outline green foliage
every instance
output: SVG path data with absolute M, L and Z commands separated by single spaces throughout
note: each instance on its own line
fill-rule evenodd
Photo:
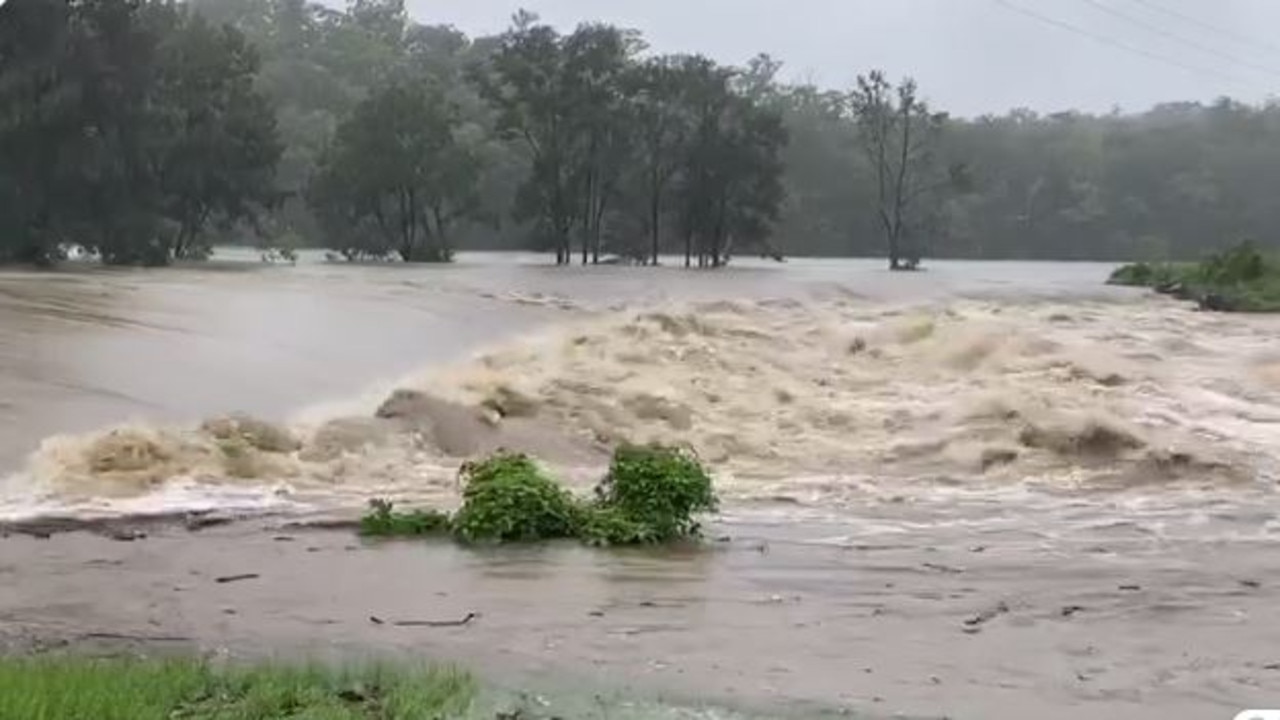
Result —
M 1114 285 L 1136 287 L 1152 287 L 1152 279 L 1157 271 L 1157 267 L 1148 263 L 1140 262 L 1122 266 L 1113 271 L 1108 280 L 1108 284 Z
M 484 460 L 465 464 L 459 473 L 463 483 L 463 505 L 453 517 L 436 511 L 397 512 L 391 502 L 377 500 L 370 502 L 370 512 L 361 519 L 360 534 L 373 537 L 407 537 L 433 535 L 451 531 L 462 543 L 523 542 L 575 538 L 592 545 L 613 546 L 663 543 L 699 535 L 698 515 L 716 511 L 718 503 L 709 474 L 689 450 L 654 445 L 620 447 L 615 453 L 608 475 L 598 486 L 592 500 L 579 500 L 546 474 L 533 460 L 524 455 L 500 452 Z
M 598 507 L 616 516 L 604 522 L 605 526 L 625 529 L 626 524 L 634 524 L 649 541 L 666 541 L 699 533 L 696 515 L 716 511 L 718 504 L 710 476 L 690 451 L 680 448 L 651 445 L 647 446 L 623 446 L 616 451 L 608 474 L 597 488 Z
M 1183 282 L 1192 277 L 1196 267 L 1186 264 L 1160 263 L 1149 263 L 1141 262 L 1123 266 L 1114 271 L 1107 282 L 1112 285 L 1155 288 Z
M 958 185 L 962 167 L 955 167 L 948 178 L 941 177 L 937 149 L 946 116 L 933 113 L 919 97 L 916 83 L 910 79 L 903 80 L 895 89 L 882 71 L 874 71 L 857 79 L 857 85 L 849 97 L 860 140 L 873 173 L 876 190 L 873 207 L 886 241 L 890 270 L 915 269 L 922 257 L 921 238 L 929 233 L 928 214 L 938 207 L 936 195 L 948 185 Z
M 555 252 L 559 261 L 655 260 L 662 253 L 684 253 L 688 262 L 717 267 L 749 249 L 776 256 L 779 237 L 792 255 L 891 255 L 891 265 L 911 268 L 925 251 L 947 257 L 1063 259 L 1196 258 L 1215 237 L 1252 236 L 1272 245 L 1280 213 L 1269 189 L 1280 185 L 1280 105 L 1168 103 L 1137 114 L 1011 112 L 969 119 L 947 117 L 926 107 L 913 84 L 867 73 L 852 90 L 779 82 L 779 63 L 763 55 L 736 69 L 696 55 L 652 56 L 638 32 L 592 23 L 563 34 L 526 12 L 500 36 L 471 38 L 450 27 L 414 23 L 401 0 L 360 0 L 346 6 L 294 0 L 107 1 L 9 0 L 0 14 L 0 262 L 55 263 L 69 244 L 81 244 L 109 263 L 156 265 L 205 255 L 213 241 L 292 233 L 355 259 L 447 260 L 455 248 L 511 249 L 526 245 Z M 1253 280 L 1231 290 L 1246 305 L 1267 302 L 1267 285 Z
M 453 671 L 379 666 L 345 669 L 268 665 L 219 669 L 186 659 L 154 660 L 113 659 L 109 660 L 53 656 L 0 659 L 0 717 L 57 720 L 273 720 L 280 718 L 306 718 L 310 720 L 404 720 L 433 717 L 459 717 L 471 708 L 476 688 L 468 677 Z
M 685 240 L 684 254 L 687 267 L 696 254 L 699 266 L 719 267 L 729 262 L 736 240 L 765 248 L 785 195 L 782 179 L 783 165 L 779 154 L 789 140 L 780 115 L 758 100 L 737 92 L 734 85 L 735 71 L 700 57 L 685 58 L 678 64 L 683 100 L 690 107 L 684 111 L 691 118 L 674 185 L 680 198 L 677 226 Z
M 257 56 L 236 30 L 211 26 L 181 6 L 155 0 L 62 3 L 51 0 L 17 0 L 5 6 L 0 23 L 0 260 L 51 262 L 61 258 L 61 243 L 75 242 L 97 252 L 105 263 L 162 265 L 177 257 L 201 257 L 208 253 L 199 236 L 208 223 L 246 220 L 274 200 L 273 177 L 281 149 L 276 139 L 274 113 L 256 89 Z
M 366 537 L 376 537 L 380 538 L 428 536 L 448 533 L 451 529 L 452 522 L 449 514 L 433 510 L 417 510 L 405 512 L 396 511 L 393 503 L 386 500 L 371 500 L 370 509 L 360 520 L 360 534 Z
M 338 127 L 333 145 L 323 159 L 310 191 L 310 203 L 321 220 L 330 246 L 350 257 L 382 257 L 394 251 L 406 262 L 448 262 L 452 257 L 450 230 L 457 221 L 474 215 L 478 206 L 477 185 L 481 171 L 475 154 L 460 138 L 460 114 L 439 88 L 429 85 L 393 84 L 374 92 Z
M 687 265 L 696 251 L 700 265 L 718 266 L 729 262 L 735 243 L 765 245 L 784 198 L 780 152 L 787 142 L 780 115 L 734 85 L 735 71 L 698 56 L 637 59 L 643 44 L 636 33 L 605 25 L 585 24 L 566 37 L 529 14 L 522 14 L 501 40 L 484 70 L 475 74 L 476 85 L 495 110 L 498 131 L 520 142 L 531 157 L 529 172 L 516 200 L 515 217 L 532 225 L 540 241 L 554 249 L 559 264 L 572 262 L 572 239 L 579 238 L 582 262 L 598 262 L 605 250 L 656 262 L 664 228 L 676 228 L 684 240 Z M 636 239 L 641 233 L 649 241 L 646 249 Z M 682 200 L 677 204 L 667 202 L 671 193 Z
M 614 547 L 657 544 L 673 538 L 663 538 L 655 527 L 632 517 L 620 508 L 607 506 L 600 504 L 583 504 L 578 535 L 585 544 L 601 547 Z
M 1205 283 L 1216 286 L 1229 285 L 1245 285 L 1259 281 L 1269 273 L 1280 272 L 1280 268 L 1268 262 L 1252 242 L 1245 241 L 1220 253 L 1210 255 L 1200 264 L 1197 274 L 1198 279 Z
M 166 96 L 176 131 L 165 152 L 160 179 L 165 214 L 177 227 L 170 241 L 169 254 L 176 259 L 202 259 L 210 253 L 205 227 L 214 220 L 223 225 L 245 221 L 252 222 L 276 201 L 275 173 L 283 148 L 277 136 L 275 110 L 255 87 L 260 64 L 259 57 L 240 32 L 228 26 L 216 27 L 196 14 L 164 38 L 162 63 Z
M 485 460 L 467 464 L 462 468 L 463 504 L 452 520 L 455 536 L 465 542 L 523 542 L 574 537 L 579 526 L 580 510 L 572 495 L 550 478 L 526 455 L 499 453 Z
M 1198 264 L 1158 264 L 1138 263 L 1124 266 L 1116 270 L 1109 280 L 1110 284 L 1151 288 L 1198 302 L 1203 309 L 1222 311 L 1253 312 L 1280 312 L 1280 264 L 1259 251 L 1253 243 L 1246 241 L 1219 253 L 1212 254 Z

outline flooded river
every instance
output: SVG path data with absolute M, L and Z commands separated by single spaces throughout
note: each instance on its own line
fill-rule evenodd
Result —
M 211 534 L 161 533 L 145 543 L 113 544 L 89 535 L 0 542 L 0 618 L 32 634 L 72 635 L 84 625 L 172 631 L 200 644 L 254 652 L 335 645 L 440 653 L 523 678 L 550 675 L 728 701 L 771 713 L 815 707 L 879 717 L 1231 717 L 1246 706 L 1280 705 L 1277 477 L 1280 461 L 1280 320 L 1200 314 L 1166 300 L 1104 287 L 1106 265 L 936 262 L 927 273 L 889 275 L 878 262 L 801 260 L 701 273 L 678 269 L 548 268 L 531 256 L 465 255 L 451 268 L 352 267 L 307 261 L 293 268 L 225 265 L 158 272 L 3 273 L 0 289 L 0 520 L 50 515 L 104 517 L 201 509 L 271 512 L 271 530 L 240 527 Z M 606 447 L 621 440 L 690 442 L 715 469 L 725 505 L 714 548 L 662 555 L 593 553 L 571 548 L 476 554 L 445 547 L 352 548 L 343 533 L 274 541 L 290 518 L 349 516 L 372 496 L 451 505 L 460 457 L 500 445 L 533 451 L 583 488 L 598 476 Z M 477 625 L 424 640 L 371 626 L 368 615 L 481 613 Z M 251 571 L 265 580 L 248 588 L 189 591 L 214 574 Z M 228 422 L 253 431 L 258 440 L 229 453 L 223 435 Z M 362 590 L 383 583 L 376 609 Z
M 248 264 L 162 272 L 7 273 L 0 278 L 0 465 L 8 474 L 0 501 L 0 517 L 104 498 L 140 501 L 126 507 L 143 510 L 145 496 L 180 504 L 193 498 L 174 487 L 237 490 L 306 490 L 309 479 L 331 480 L 317 463 L 226 485 L 223 469 L 179 433 L 214 417 L 243 413 L 314 435 L 324 422 L 368 416 L 395 388 L 425 386 L 432 393 L 468 403 L 494 388 L 549 393 L 544 419 L 574 433 L 599 431 L 605 423 L 638 440 L 668 427 L 727 456 L 723 442 L 751 420 L 753 432 L 779 436 L 754 440 L 741 459 L 779 444 L 782 433 L 808 433 L 815 416 L 837 389 L 844 404 L 863 401 L 858 382 L 874 390 L 877 418 L 918 379 L 896 369 L 897 358 L 880 363 L 879 371 L 843 388 L 812 385 L 862 332 L 919 332 L 957 301 L 984 315 L 1008 298 L 1099 295 L 1103 266 L 953 263 L 923 274 L 891 276 L 872 261 L 796 261 L 785 266 L 739 266 L 720 273 L 690 273 L 674 268 L 646 272 L 623 268 L 549 269 L 536 257 L 476 255 L 448 268 L 350 267 L 313 262 L 294 268 L 263 268 Z M 847 470 L 848 452 L 815 455 L 802 445 L 756 469 L 794 477 L 812 470 Z M 95 430 L 124 428 L 126 451 L 159 452 L 173 462 L 111 464 L 110 447 Z M 770 416 L 774 404 L 750 387 L 761 380 L 778 385 L 764 392 L 795 394 L 794 413 L 779 427 Z M 629 375 L 639 385 L 625 398 L 600 398 L 591 383 Z M 665 402 L 679 413 L 707 414 L 685 431 L 649 414 L 662 414 Z M 557 352 L 565 333 L 585 333 L 578 358 Z M 394 457 L 398 447 L 386 453 L 366 453 L 373 465 L 430 459 Z M 844 428 L 834 427 L 811 438 L 844 446 Z M 723 351 L 728 365 L 673 354 Z M 627 417 L 601 416 L 601 401 L 631 407 Z M 678 324 L 697 315 L 708 324 L 685 334 Z M 1045 326 L 1052 304 L 1022 320 Z M 786 462 L 800 457 L 828 462 L 798 468 Z M 357 448 L 342 447 L 346 464 L 359 463 Z M 960 325 L 1002 332 L 975 319 Z M 700 397 L 665 398 L 696 387 Z M 707 402 L 707 393 L 728 395 L 721 404 Z M 375 491 L 356 478 L 355 494 Z M 869 408 L 844 407 L 832 413 L 862 412 Z M 735 413 L 743 402 L 754 405 L 744 416 Z M 403 445 L 385 437 L 377 445 Z

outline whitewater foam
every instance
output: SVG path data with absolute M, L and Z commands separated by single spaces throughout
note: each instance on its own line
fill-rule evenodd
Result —
M 690 444 L 717 470 L 722 490 L 732 501 L 801 495 L 808 504 L 913 486 L 1112 488 L 1183 482 L 1212 488 L 1273 475 L 1280 438 L 1280 400 L 1266 338 L 1275 320 L 1201 315 L 1151 301 L 998 303 L 968 300 L 928 306 L 878 307 L 837 296 L 807 303 L 794 300 L 724 301 L 602 313 L 507 343 L 454 366 L 431 368 L 395 384 L 400 389 L 375 407 L 368 397 L 327 418 L 313 413 L 284 428 L 245 418 L 218 418 L 195 428 L 128 426 L 90 435 L 48 439 L 18 478 L 9 479 L 9 499 L 24 495 L 52 504 L 190 503 L 202 487 L 210 498 L 231 492 L 243 502 L 355 506 L 376 495 L 451 503 L 460 459 L 503 446 L 537 453 L 584 485 L 598 473 L 608 448 L 624 441 Z
M 1207 378 L 1194 378 L 1189 387 L 1172 386 L 1176 356 L 1143 368 L 1123 357 L 1124 345 L 1147 343 L 1139 328 L 1124 342 L 1109 327 L 1141 306 L 1091 306 L 1092 321 L 1044 320 L 1045 308 L 962 303 L 932 308 L 888 309 L 875 314 L 841 302 L 823 304 L 719 302 L 669 311 L 613 316 L 484 355 L 458 368 L 430 373 L 419 386 L 437 388 L 462 404 L 485 405 L 504 395 L 520 396 L 544 417 L 596 441 L 688 442 L 709 460 L 745 478 L 814 474 L 859 473 L 897 481 L 932 474 L 982 475 L 988 479 L 1074 477 L 1081 464 L 1104 462 L 1114 468 L 1138 468 L 1166 455 L 1186 460 L 1164 466 L 1172 480 L 1189 472 L 1215 475 L 1233 464 L 1201 436 L 1205 420 L 1184 406 Z M 1144 422 L 1155 411 L 1172 423 Z

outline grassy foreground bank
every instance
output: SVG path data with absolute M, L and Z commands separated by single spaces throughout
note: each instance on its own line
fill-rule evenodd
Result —
M 385 664 L 343 669 L 322 665 L 269 665 L 218 667 L 192 659 L 93 658 L 70 655 L 0 657 L 0 720 L 570 720 L 752 720 L 792 718 L 849 717 L 839 709 L 798 708 L 758 716 L 712 705 L 679 705 L 606 694 L 591 689 L 555 690 L 548 696 L 483 687 L 464 672 L 418 665 Z
M 465 673 L 444 669 L 380 666 L 344 670 L 320 666 L 288 666 L 266 665 L 237 668 L 218 668 L 193 660 L 98 659 L 46 656 L 0 658 L 0 717 L 9 720 L 410 720 L 466 717 L 476 695 L 476 685 Z

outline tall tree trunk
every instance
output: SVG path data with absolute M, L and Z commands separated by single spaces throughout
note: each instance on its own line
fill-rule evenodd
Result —
M 876 145 L 876 163 L 878 194 L 877 214 L 880 220 L 887 241 L 890 269 L 898 269 L 898 250 L 895 230 L 888 209 L 888 177 L 890 170 L 888 164 L 889 119 L 890 111 L 885 100 L 877 101 L 875 124 L 875 136 L 873 140 Z
M 572 254 L 570 234 L 573 222 L 569 210 L 566 206 L 562 165 L 558 156 L 553 156 L 551 171 L 553 186 L 550 209 L 548 218 L 550 227 L 556 247 L 557 259 L 557 266 L 567 265 L 571 263 Z
M 585 181 L 585 189 L 582 208 L 581 262 L 584 266 L 588 264 L 591 233 L 591 220 L 594 213 L 595 195 L 595 169 L 589 169 Z M 592 155 L 594 155 L 594 149 L 592 149 Z
M 557 241 L 559 241 L 564 260 L 563 265 L 571 265 L 573 256 L 572 245 L 572 235 L 573 219 L 567 215 L 563 215 L 557 219 L 556 232 Z
M 599 264 L 600 256 L 602 249 L 603 218 L 607 209 L 607 193 L 602 193 L 595 211 L 593 222 L 594 227 L 592 241 L 592 264 Z
M 170 253 L 173 259 L 183 259 L 185 256 L 186 239 L 190 222 L 184 219 L 180 224 L 177 234 L 170 249 Z
M 405 228 L 406 246 L 409 252 L 409 257 L 406 257 L 406 261 L 418 261 L 422 260 L 418 248 L 415 194 L 412 190 L 405 190 L 402 196 L 402 221 Z
M 654 267 L 659 264 L 661 233 L 659 226 L 660 220 L 660 203 L 655 193 L 650 206 L 651 262 Z
M 441 206 L 437 204 L 433 206 L 432 211 L 435 221 L 435 232 L 437 260 L 442 261 L 450 260 L 451 249 L 449 235 L 448 222 L 445 218 L 445 214 Z
M 900 120 L 902 127 L 900 156 L 894 188 L 893 221 L 893 239 L 891 243 L 891 268 L 895 270 L 904 268 L 901 262 L 901 241 L 903 233 L 903 217 L 906 200 L 906 184 L 912 139 L 911 126 L 913 105 L 905 102 L 901 110 L 902 116 Z

